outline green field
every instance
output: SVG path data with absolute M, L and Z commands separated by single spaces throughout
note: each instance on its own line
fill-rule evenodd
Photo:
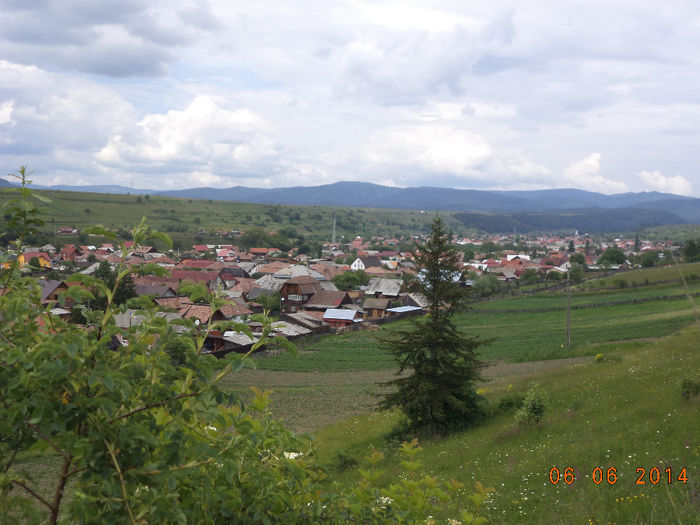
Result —
M 581 289 L 572 293 L 571 328 L 571 347 L 566 350 L 566 297 L 564 292 L 507 297 L 473 304 L 472 309 L 455 317 L 456 323 L 464 330 L 489 342 L 480 348 L 482 357 L 487 360 L 501 359 L 518 362 L 597 354 L 596 345 L 608 342 L 644 339 L 667 336 L 694 322 L 693 310 L 680 283 L 653 284 L 672 275 L 664 268 L 654 274 L 661 278 L 648 284 L 622 289 Z M 388 369 L 394 366 L 392 358 L 376 338 L 400 328 L 411 320 L 381 325 L 379 332 L 360 331 L 338 336 L 327 336 L 303 347 L 303 352 L 297 357 L 285 353 L 256 360 L 260 369 L 302 372 L 334 372 Z M 641 283 L 648 279 L 648 269 L 624 273 L 625 278 L 634 282 L 641 277 Z M 700 282 L 692 281 L 689 290 L 695 294 L 700 293 Z M 684 273 L 697 272 L 697 265 L 682 265 Z
M 424 466 L 421 472 L 442 480 L 455 479 L 471 488 L 476 480 L 496 489 L 481 512 L 493 523 L 585 524 L 596 523 L 696 523 L 700 514 L 700 441 L 700 401 L 688 401 L 681 396 L 681 381 L 700 370 L 700 355 L 697 351 L 698 330 L 696 326 L 655 342 L 599 346 L 605 357 L 600 363 L 591 358 L 554 370 L 499 376 L 486 384 L 486 396 L 494 405 L 508 390 L 525 391 L 530 380 L 538 380 L 548 395 L 548 407 L 543 422 L 529 427 L 518 427 L 511 412 L 501 412 L 485 424 L 445 439 L 425 439 L 419 458 Z M 357 480 L 355 469 L 342 469 L 341 465 L 360 464 L 373 446 L 386 452 L 385 483 L 399 475 L 398 457 L 386 440 L 396 419 L 395 415 L 375 413 L 350 418 L 316 432 L 319 457 L 342 484 Z M 574 482 L 552 484 L 548 477 L 553 466 L 559 469 L 562 477 L 569 466 L 575 477 Z M 592 480 L 596 466 L 602 469 L 603 480 L 599 485 Z M 611 468 L 615 468 L 615 484 L 606 480 Z M 643 468 L 645 485 L 636 484 L 641 472 Z M 469 506 L 466 497 L 454 510 Z M 677 478 L 684 472 L 688 476 L 685 484 Z M 651 470 L 659 468 L 660 481 Z
M 52 234 L 60 226 L 72 226 L 80 229 L 97 224 L 114 229 L 128 229 L 145 216 L 150 227 L 167 233 L 187 247 L 194 242 L 225 242 L 214 235 L 216 231 L 238 230 L 243 232 L 255 226 L 269 231 L 294 230 L 305 237 L 319 241 L 330 240 L 333 226 L 333 214 L 336 213 L 337 238 L 353 239 L 356 235 L 396 237 L 403 235 L 407 236 L 426 231 L 432 218 L 432 214 L 409 210 L 376 209 L 341 207 L 274 205 L 151 196 L 73 192 L 41 190 L 41 194 L 51 199 L 51 203 L 39 205 L 46 225 L 41 229 Z M 453 217 L 453 213 L 442 213 L 443 217 L 455 231 L 467 231 Z M 0 191 L 0 206 L 14 195 L 10 191 Z M 57 236 L 54 242 L 74 242 L 74 237 Z M 0 230 L 3 224 L 0 216 Z
M 493 363 L 486 371 L 482 391 L 494 413 L 484 424 L 447 438 L 424 437 L 419 458 L 424 467 L 416 474 L 428 474 L 442 480 L 456 479 L 468 487 L 449 514 L 433 516 L 439 520 L 458 516 L 459 509 L 470 507 L 466 497 L 477 480 L 496 489 L 480 512 L 492 523 L 592 524 L 613 523 L 697 523 L 700 513 L 700 399 L 683 399 L 680 385 L 685 378 L 700 381 L 699 329 L 687 298 L 633 303 L 629 301 L 684 293 L 684 289 L 674 283 L 623 289 L 576 292 L 595 306 L 572 311 L 573 348 L 565 350 L 564 311 L 537 311 L 538 301 L 551 301 L 557 308 L 566 297 L 551 293 L 544 297 L 506 298 L 480 304 L 458 318 L 459 324 L 472 333 L 495 339 L 483 348 L 482 357 Z M 395 370 L 390 358 L 373 337 L 376 332 L 362 331 L 335 337 L 326 337 L 303 347 L 297 359 L 285 354 L 257 359 L 259 370 L 247 370 L 231 379 L 230 386 L 243 392 L 250 383 L 273 391 L 271 411 L 296 430 L 314 433 L 319 460 L 335 483 L 351 484 L 360 479 L 357 470 L 373 447 L 384 452 L 382 483 L 388 483 L 403 475 L 396 452 L 397 443 L 389 437 L 399 418 L 395 412 L 376 412 L 380 383 L 392 378 Z M 524 428 L 515 424 L 512 411 L 497 410 L 498 401 L 508 393 L 525 391 L 532 380 L 540 383 L 549 401 L 544 421 Z M 548 481 L 551 468 L 558 468 L 562 477 L 556 485 Z M 523 312 L 504 314 L 494 310 L 510 308 L 517 303 Z M 563 481 L 564 471 L 570 467 L 575 479 L 570 485 Z M 385 333 L 401 326 L 404 321 L 380 327 Z M 602 306 L 611 298 L 627 302 L 621 305 Z M 614 483 L 608 483 L 607 474 L 614 473 Z M 636 280 L 635 271 L 625 276 Z

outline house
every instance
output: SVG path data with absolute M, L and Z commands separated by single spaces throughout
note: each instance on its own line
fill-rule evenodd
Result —
M 365 313 L 365 318 L 384 318 L 387 314 L 386 312 L 390 304 L 390 300 L 388 299 L 366 298 L 362 306 Z
M 205 284 L 210 289 L 215 289 L 221 283 L 220 281 L 218 272 L 210 271 L 182 270 L 172 270 L 171 274 L 172 278 L 182 281 L 189 280 L 196 282 Z
M 254 312 L 247 307 L 236 303 L 232 301 L 229 301 L 214 312 L 212 319 L 213 321 L 234 320 L 240 321 L 242 317 L 252 314 Z
M 388 308 L 386 312 L 389 317 L 404 317 L 414 315 L 418 315 L 422 313 L 423 309 L 417 306 L 402 306 L 398 307 Z
M 281 321 L 272 322 L 272 327 L 275 334 L 280 335 L 290 340 L 291 340 L 308 335 L 310 335 L 314 332 L 310 329 L 293 323 Z
M 338 275 L 345 273 L 346 271 L 350 271 L 350 267 L 348 265 L 344 265 L 327 262 L 326 261 L 310 265 L 311 269 L 321 274 L 328 280 L 329 280 Z
M 323 320 L 314 315 L 310 312 L 306 311 L 294 313 L 287 313 L 282 315 L 282 320 L 287 320 L 295 324 L 315 332 L 320 332 L 324 330 L 326 325 Z
M 263 295 L 267 295 L 271 296 L 279 292 L 284 284 L 283 281 L 274 279 L 273 276 L 268 274 L 252 282 L 247 292 L 246 298 L 250 301 L 254 300 Z M 243 286 L 240 281 L 239 282 L 239 286 Z
M 323 321 L 335 328 L 337 328 L 350 325 L 355 323 L 362 322 L 362 318 L 356 310 L 344 309 L 327 309 L 323 316 Z
M 302 305 L 309 301 L 314 294 L 321 291 L 322 287 L 319 281 L 309 276 L 299 276 L 288 279 L 282 286 L 280 290 L 283 312 L 295 312 L 299 310 Z
M 374 277 L 369 282 L 365 291 L 365 295 L 380 298 L 389 298 L 393 299 L 398 298 L 403 282 L 398 279 L 393 279 Z
M 303 306 L 303 310 L 325 310 L 331 308 L 339 308 L 343 305 L 352 304 L 352 301 L 347 292 L 339 291 L 331 291 L 322 289 L 313 295 Z
M 82 255 L 82 251 L 73 244 L 63 246 L 58 255 L 60 260 L 69 261 L 74 261 Z
M 68 286 L 63 281 L 46 279 L 40 279 L 37 281 L 41 289 L 41 303 L 45 305 L 50 302 L 57 302 L 59 293 L 68 289 Z
M 310 277 L 318 281 L 325 281 L 326 277 L 318 272 L 315 271 L 309 267 L 302 265 L 290 265 L 274 273 L 274 279 L 289 279 L 303 276 Z
M 134 290 L 137 296 L 144 296 L 148 295 L 156 297 L 176 297 L 177 295 L 176 291 L 173 287 L 166 285 L 135 285 Z
M 285 262 L 276 260 L 269 263 L 260 265 L 255 269 L 255 273 L 272 274 L 286 269 L 291 268 L 291 265 Z
M 227 266 L 221 269 L 219 273 L 219 277 L 222 283 L 228 288 L 236 285 L 237 279 L 244 279 L 250 277 L 249 273 L 244 270 L 236 265 L 231 266 Z
M 379 257 L 373 256 L 364 256 L 356 258 L 350 266 L 353 271 L 363 270 L 373 267 L 382 268 L 382 263 Z
M 410 293 L 403 297 L 402 303 L 406 306 L 411 306 L 420 307 L 421 309 L 425 309 L 429 308 L 430 304 L 428 298 L 420 293 L 416 292 L 414 293 Z
M 266 257 L 268 253 L 268 248 L 253 247 L 249 249 L 249 254 L 256 258 L 260 258 L 261 259 Z
M 44 252 L 26 252 L 19 255 L 19 262 L 20 266 L 24 266 L 30 263 L 31 259 L 35 258 L 38 260 L 40 268 L 50 268 L 51 262 L 48 255 Z
M 179 269 L 208 269 L 213 263 L 213 261 L 204 259 L 183 259 L 175 266 Z

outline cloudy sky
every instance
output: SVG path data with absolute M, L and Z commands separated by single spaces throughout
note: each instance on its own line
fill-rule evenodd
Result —
M 109 0 L 0 0 L 0 160 L 5 174 L 24 164 L 35 170 L 34 181 L 43 184 L 112 184 L 154 189 L 241 185 L 264 187 L 323 184 L 341 180 L 359 180 L 404 187 L 425 185 L 481 189 L 532 189 L 574 187 L 606 193 L 653 190 L 700 196 L 700 5 L 694 0 L 647 3 L 630 0 L 606 1 L 385 1 Z

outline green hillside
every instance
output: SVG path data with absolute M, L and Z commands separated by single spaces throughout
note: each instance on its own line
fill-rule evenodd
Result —
M 288 236 L 297 235 L 317 241 L 331 240 L 334 212 L 336 216 L 337 238 L 350 240 L 357 235 L 395 237 L 408 236 L 425 231 L 433 215 L 407 210 L 254 204 L 154 196 L 90 193 L 43 190 L 39 192 L 51 199 L 51 203 L 41 205 L 42 217 L 46 223 L 43 230 L 53 235 L 59 226 L 72 226 L 80 229 L 97 224 L 114 229 L 128 229 L 145 216 L 150 227 L 167 233 L 186 248 L 194 242 L 220 241 L 215 232 L 237 230 L 244 232 L 254 228 L 262 228 L 268 231 L 286 232 Z M 13 195 L 9 192 L 0 190 L 0 205 Z M 57 240 L 74 241 L 70 236 L 59 236 Z M 447 219 L 454 226 L 461 226 L 448 215 Z M 0 230 L 5 219 L 0 216 Z
M 502 410 L 484 425 L 445 439 L 424 439 L 419 457 L 424 467 L 421 471 L 443 480 L 456 479 L 471 488 L 477 480 L 496 489 L 481 511 L 493 523 L 583 524 L 598 523 L 697 523 L 700 509 L 698 474 L 700 470 L 700 400 L 686 400 L 681 394 L 681 382 L 692 375 L 699 381 L 700 355 L 697 351 L 698 329 L 697 325 L 657 341 L 624 345 L 608 344 L 596 348 L 604 355 L 598 362 L 592 357 L 554 370 L 530 371 L 524 364 L 485 383 L 485 396 L 494 407 L 508 393 L 525 391 L 532 380 L 539 382 L 549 401 L 543 422 L 522 428 L 514 422 L 512 411 Z M 385 483 L 399 472 L 398 460 L 386 438 L 396 420 L 393 414 L 366 413 L 317 431 L 318 455 L 333 472 L 333 478 L 345 483 L 356 479 L 356 471 L 341 466 L 359 464 L 373 447 L 385 451 L 389 458 L 381 465 L 385 470 Z M 556 485 L 550 481 L 550 471 L 556 467 L 561 477 Z M 567 467 L 575 479 L 569 484 L 563 480 Z
M 482 357 L 491 362 L 480 390 L 489 405 L 492 416 L 482 425 L 447 438 L 423 436 L 419 458 L 423 466 L 415 475 L 433 475 L 439 480 L 455 479 L 465 484 L 464 499 L 445 515 L 433 516 L 441 522 L 469 506 L 466 498 L 477 480 L 496 489 L 480 512 L 492 523 L 590 524 L 595 523 L 696 523 L 700 512 L 698 473 L 700 465 L 700 397 L 687 399 L 682 395 L 684 379 L 700 383 L 699 328 L 687 297 L 670 300 L 663 297 L 685 293 L 675 269 L 640 270 L 624 274 L 629 283 L 639 283 L 624 289 L 586 286 L 574 293 L 573 329 L 571 350 L 564 348 L 564 294 L 556 293 L 500 299 L 478 304 L 457 319 L 464 329 L 494 340 L 482 349 Z M 380 449 L 387 457 L 380 465 L 383 483 L 390 483 L 401 473 L 396 442 L 389 437 L 398 420 L 395 412 L 375 412 L 379 384 L 392 378 L 395 368 L 389 355 L 367 330 L 340 336 L 326 337 L 304 347 L 296 359 L 285 354 L 257 359 L 258 370 L 248 370 L 231 378 L 230 387 L 243 391 L 250 383 L 272 391 L 272 410 L 295 430 L 314 433 L 319 460 L 328 469 L 331 480 L 343 484 L 358 481 L 358 470 L 371 450 Z M 502 399 L 524 394 L 533 380 L 546 392 L 547 408 L 542 422 L 521 427 L 514 421 L 514 409 L 499 408 Z M 696 265 L 682 265 L 685 275 L 697 270 Z M 383 325 L 380 331 L 396 329 L 401 323 Z M 695 282 L 690 290 L 697 294 L 700 290 Z M 674 270 L 678 282 L 669 282 Z

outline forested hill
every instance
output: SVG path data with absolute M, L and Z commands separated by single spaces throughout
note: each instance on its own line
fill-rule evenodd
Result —
M 669 207 L 665 211 L 671 212 L 675 201 L 699 201 L 686 197 L 655 192 L 645 192 L 608 195 L 576 189 L 563 189 L 528 191 L 490 191 L 427 187 L 397 188 L 362 182 L 346 182 L 325 185 L 266 189 L 242 187 L 220 188 L 202 188 L 162 191 L 157 194 L 178 197 L 278 204 L 319 205 L 454 211 L 461 212 L 506 213 L 539 212 L 587 208 L 615 208 L 635 206 L 656 201 L 663 201 Z
M 456 212 L 456 218 L 466 226 L 488 232 L 539 231 L 625 232 L 638 230 L 651 226 L 700 223 L 700 199 L 655 192 L 643 192 L 608 195 L 575 189 L 560 189 L 529 191 L 498 191 L 464 190 L 434 187 L 404 188 L 389 187 L 363 182 L 338 182 L 319 186 L 263 189 L 244 187 L 218 188 L 201 188 L 161 191 L 128 188 L 123 186 L 62 186 L 50 188 L 68 191 L 87 191 L 110 194 L 145 194 L 192 199 L 201 199 L 259 204 L 300 205 L 395 209 Z M 7 187 L 11 182 L 0 178 L 0 186 Z
M 654 226 L 681 224 L 688 222 L 678 216 L 668 212 L 638 207 L 612 209 L 592 209 L 564 212 L 500 214 L 456 213 L 455 217 L 466 227 L 473 228 L 490 233 L 517 232 L 525 233 L 537 231 L 574 231 L 594 233 L 631 232 Z

